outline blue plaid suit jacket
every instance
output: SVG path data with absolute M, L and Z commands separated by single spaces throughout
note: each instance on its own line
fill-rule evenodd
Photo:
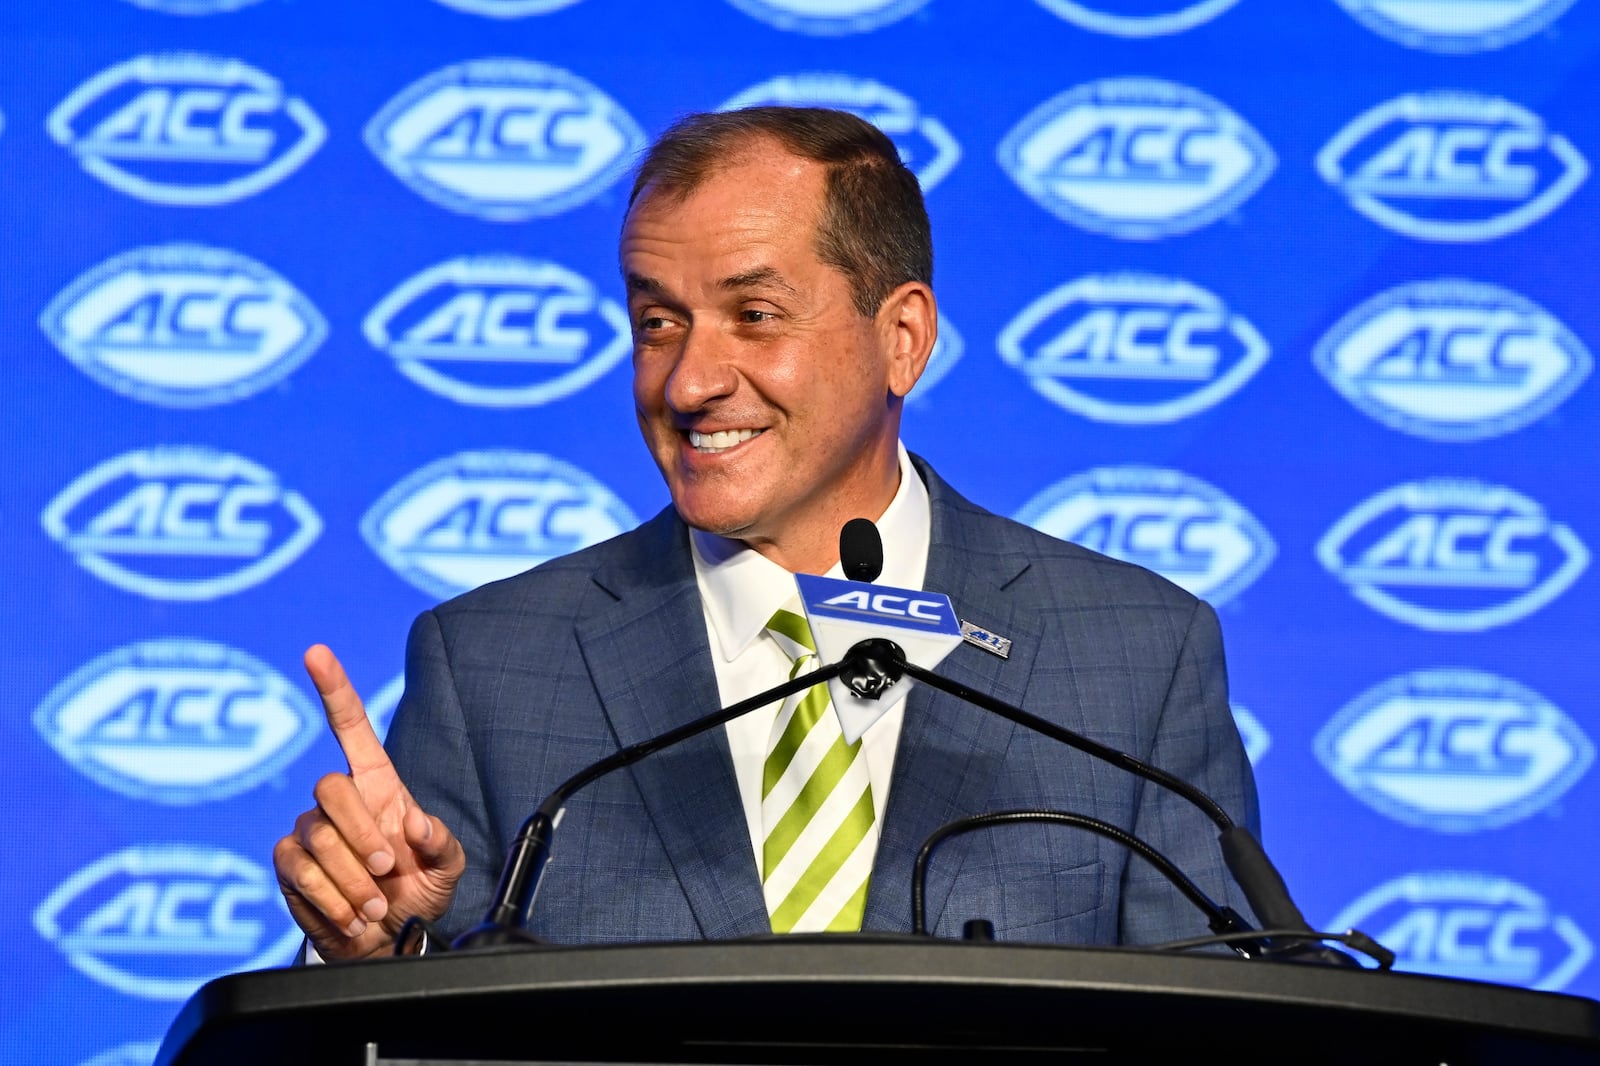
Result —
M 468 868 L 443 927 L 452 935 L 482 920 L 509 840 L 547 792 L 586 763 L 715 709 L 719 700 L 685 527 L 670 508 L 628 534 L 446 602 L 416 619 L 408 642 L 406 690 L 387 744 L 417 801 L 452 827 L 467 848 Z M 1237 821 L 1257 827 L 1255 784 L 1229 709 L 1221 636 L 1211 608 L 1149 571 L 1055 540 L 972 505 L 917 459 L 933 508 L 926 588 L 949 593 L 960 617 L 1013 640 L 1009 660 L 963 644 L 944 661 L 941 673 L 1176 773 L 1216 797 Z M 532 930 L 558 944 L 738 937 L 770 932 L 725 731 L 716 729 L 592 785 L 569 805 L 534 912 Z M 909 931 L 911 867 L 919 846 L 939 825 L 983 811 L 1040 806 L 1090 814 L 1131 830 L 1171 857 L 1212 896 L 1250 914 L 1223 868 L 1211 824 L 1182 799 L 949 696 L 918 686 L 909 698 L 864 919 L 867 930 Z M 1060 826 L 1021 825 L 961 836 L 942 846 L 931 867 L 927 892 L 930 927 L 957 936 L 967 918 L 989 918 L 1001 939 L 1084 944 L 1150 943 L 1208 932 L 1199 913 L 1141 860 L 1099 836 Z

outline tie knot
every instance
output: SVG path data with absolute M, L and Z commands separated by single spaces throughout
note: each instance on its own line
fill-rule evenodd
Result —
M 766 626 L 766 630 L 773 635 L 793 662 L 815 654 L 815 645 L 805 616 L 784 606 L 776 610 Z

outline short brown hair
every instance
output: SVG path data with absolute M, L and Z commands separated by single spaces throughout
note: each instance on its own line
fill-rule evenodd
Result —
M 826 109 L 767 106 L 689 115 L 678 120 L 648 149 L 637 169 L 629 201 L 630 210 L 647 186 L 686 198 L 721 165 L 758 138 L 771 138 L 795 155 L 827 165 L 824 202 L 816 236 L 818 257 L 849 279 L 853 304 L 863 316 L 873 317 L 889 293 L 908 280 L 932 284 L 933 255 L 929 221 L 917 179 L 902 162 L 892 141 L 875 126 L 848 112 Z

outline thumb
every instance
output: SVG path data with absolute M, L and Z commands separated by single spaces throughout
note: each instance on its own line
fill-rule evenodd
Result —
M 465 865 L 464 851 L 459 841 L 441 820 L 428 814 L 419 807 L 413 805 L 406 811 L 403 827 L 406 842 L 416 856 L 420 868 L 437 870 L 449 876 L 459 876 Z

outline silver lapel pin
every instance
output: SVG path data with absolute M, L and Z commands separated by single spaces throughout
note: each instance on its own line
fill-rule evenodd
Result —
M 1003 659 L 1008 659 L 1012 641 L 1008 638 L 999 635 L 962 619 L 959 623 L 962 637 L 965 641 Z

